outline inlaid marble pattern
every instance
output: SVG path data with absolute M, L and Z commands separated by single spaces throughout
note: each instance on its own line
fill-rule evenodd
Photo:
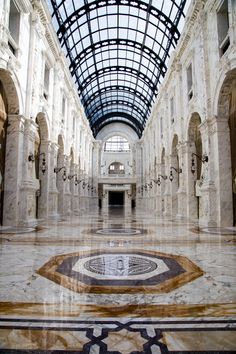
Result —
M 134 250 L 128 253 L 123 251 L 102 251 L 104 252 L 96 251 L 56 256 L 37 271 L 37 273 L 66 287 L 73 291 L 80 292 L 82 291 L 92 293 L 127 293 L 144 292 L 149 293 L 168 292 L 203 275 L 203 271 L 185 257 L 150 251 Z
M 235 321 L 216 320 L 204 321 L 187 321 L 183 320 L 175 321 L 171 320 L 155 321 L 126 320 L 90 321 L 31 320 L 30 324 L 25 320 L 14 321 L 14 319 L 8 320 L 6 319 L 1 321 L 0 328 L 0 353 L 59 353 L 100 353 L 104 354 L 159 353 L 163 354 L 172 353 L 223 353 L 233 352 L 235 348 L 236 325 Z
M 128 353 L 215 353 L 235 352 L 236 288 L 235 265 L 235 233 L 211 233 L 204 229 L 197 233 L 194 225 L 182 220 L 161 219 L 143 212 L 126 216 L 122 214 L 94 214 L 42 222 L 38 227 L 40 233 L 33 229 L 26 233 L 0 233 L 0 240 L 0 353 L 32 353 L 36 354 L 69 353 L 109 354 Z M 105 229 L 105 234 L 96 232 Z

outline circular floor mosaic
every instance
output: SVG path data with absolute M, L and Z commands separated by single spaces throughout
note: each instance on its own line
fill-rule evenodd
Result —
M 147 275 L 150 277 L 156 274 L 160 274 L 164 271 L 168 271 L 168 267 L 160 260 L 153 259 L 143 256 L 139 255 L 125 254 L 103 254 L 105 255 L 91 257 L 87 259 L 78 260 L 71 270 L 82 272 L 87 275 L 91 276 L 95 276 L 100 279 L 129 279 L 144 279 Z
M 100 228 L 87 230 L 84 232 L 89 233 L 99 236 L 100 235 L 101 235 L 109 237 L 112 236 L 126 237 L 127 236 L 139 236 L 143 235 L 147 233 L 147 230 L 143 229 L 135 228 L 113 227 L 109 227 L 107 228 Z
M 32 227 L 25 228 L 13 227 L 1 227 L 0 230 L 0 234 L 20 234 L 34 232 L 39 231 L 36 228 Z
M 218 234 L 225 235 L 236 235 L 236 229 L 235 227 L 221 228 L 214 227 L 210 228 L 202 228 L 201 231 L 208 233 Z
M 119 251 L 121 250 L 105 251 L 94 250 L 90 252 L 83 252 L 60 255 L 54 257 L 42 267 L 38 271 L 39 274 L 65 287 L 77 292 L 102 293 L 123 293 L 138 292 L 151 293 L 166 292 L 178 287 L 204 274 L 201 269 L 185 257 L 150 251 L 135 250 L 129 251 Z
M 219 227 L 206 227 L 204 228 L 198 228 L 191 230 L 194 232 L 199 233 L 199 232 L 203 233 L 219 235 L 236 235 L 236 227 L 227 227 L 223 228 Z
M 131 228 L 108 228 L 106 229 L 102 228 L 104 229 L 99 229 L 95 232 L 98 234 L 106 235 L 110 236 L 117 235 L 122 235 L 126 236 L 139 235 L 141 234 L 143 230 Z

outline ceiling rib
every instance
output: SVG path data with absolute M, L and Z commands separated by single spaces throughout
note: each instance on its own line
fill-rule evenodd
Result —
M 112 122 L 119 121 L 130 125 L 136 132 L 140 138 L 151 111 L 151 107 L 158 92 L 158 88 L 167 70 L 167 63 L 171 49 L 175 47 L 180 36 L 179 26 L 184 16 L 184 11 L 186 0 L 108 0 L 47 0 L 52 10 L 52 18 L 60 43 L 69 61 L 69 69 L 78 87 L 78 92 L 95 138 L 101 128 Z

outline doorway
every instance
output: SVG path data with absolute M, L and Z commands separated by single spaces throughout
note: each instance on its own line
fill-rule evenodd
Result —
M 6 142 L 7 126 L 7 102 L 6 95 L 4 90 L 3 85 L 0 80 L 0 225 L 2 224 L 3 218 L 3 213 L 4 191 L 4 185 L 5 165 Z
M 109 191 L 109 205 L 113 207 L 115 206 L 122 207 L 124 206 L 124 192 L 117 192 Z

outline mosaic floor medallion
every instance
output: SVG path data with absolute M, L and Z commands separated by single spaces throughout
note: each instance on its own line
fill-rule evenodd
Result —
M 104 228 L 96 231 L 97 234 L 99 234 L 111 236 L 121 235 L 125 236 L 140 235 L 144 230 L 137 229 L 131 228 L 110 228 L 104 229 Z
M 211 227 L 207 228 L 201 228 L 200 231 L 206 233 L 214 234 L 227 235 L 236 235 L 236 227 L 219 228 L 215 227 Z
M 111 237 L 115 236 L 123 237 L 136 236 L 141 236 L 145 234 L 147 234 L 147 230 L 139 228 L 126 227 L 122 227 L 122 225 L 117 224 L 119 225 L 112 225 L 111 227 L 101 228 L 95 228 L 83 231 L 87 234 L 89 233 L 92 234 L 96 236 L 100 236 Z
M 151 251 L 134 250 L 130 251 L 122 251 L 118 250 L 104 251 L 95 250 L 90 252 L 79 252 L 55 256 L 39 269 L 37 273 L 67 288 L 77 292 L 102 293 L 138 293 L 142 292 L 149 293 L 155 293 L 168 292 L 185 284 L 197 278 L 203 274 L 203 271 L 186 257 Z
M 236 227 L 206 227 L 202 228 L 196 227 L 189 230 L 195 233 L 203 233 L 217 235 L 221 235 L 232 236 L 236 235 Z
M 0 228 L 0 234 L 18 234 L 29 233 L 33 232 L 38 231 L 36 228 L 32 227 L 10 227 L 6 226 L 5 228 L 4 226 Z

